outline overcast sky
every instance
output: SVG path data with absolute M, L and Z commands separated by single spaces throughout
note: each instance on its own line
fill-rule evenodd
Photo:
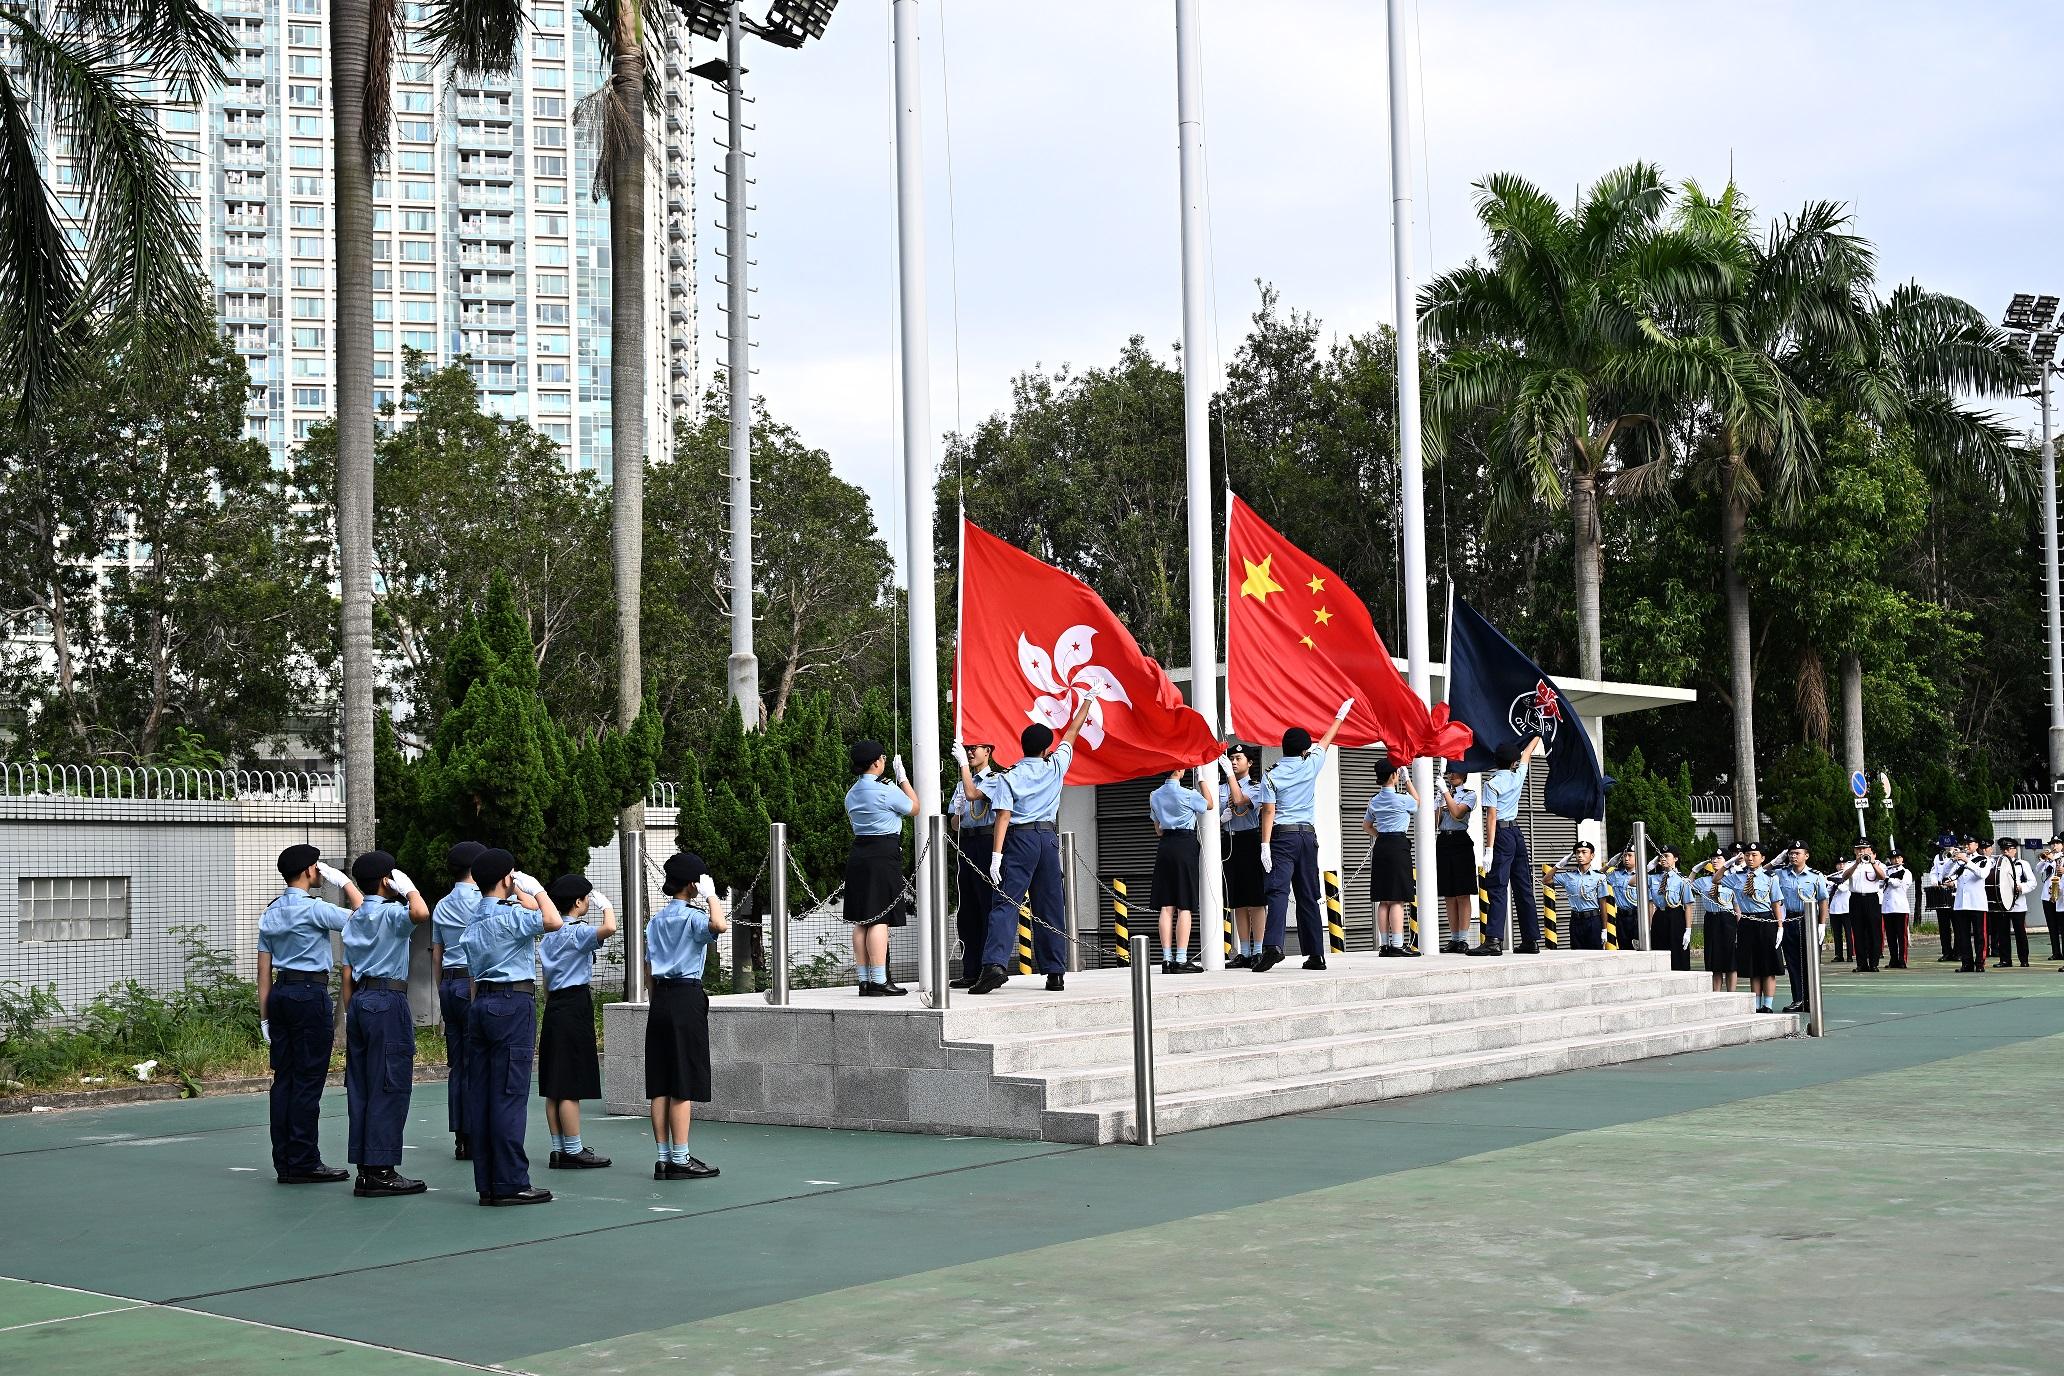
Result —
M 1421 280 L 1478 252 L 1471 184 L 1491 170 L 1515 171 L 1566 199 L 1601 172 L 1638 158 L 1715 188 L 1732 172 L 1766 216 L 1818 197 L 1848 202 L 1879 251 L 1881 282 L 1917 279 L 1998 313 L 2014 290 L 2064 290 L 2064 161 L 2055 154 L 2064 70 L 2064 9 L 2040 0 L 1869 0 L 1438 0 L 1421 6 L 1417 266 Z M 1180 332 L 1173 0 L 925 0 L 922 30 L 933 435 L 1006 407 L 1011 376 L 1035 365 L 1101 366 L 1136 332 L 1165 356 Z M 845 0 L 822 41 L 791 52 L 748 41 L 756 196 L 756 392 L 871 494 L 885 536 L 894 516 L 893 166 L 887 0 Z M 1381 0 L 1202 0 L 1216 328 L 1226 353 L 1242 338 L 1259 277 L 1337 332 L 1361 331 L 1388 320 L 1390 284 L 1386 44 Z M 703 377 L 719 352 L 712 152 L 701 161 Z M 705 96 L 697 110 L 705 140 L 718 129 Z

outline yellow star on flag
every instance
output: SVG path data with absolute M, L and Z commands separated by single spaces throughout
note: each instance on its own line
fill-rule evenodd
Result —
M 1315 641 L 1308 635 L 1301 638 L 1299 643 L 1308 648 L 1315 648 Z
M 1322 606 L 1314 614 L 1316 623 L 1322 625 L 1329 623 L 1333 615 L 1328 609 Z
M 1325 583 L 1324 577 L 1315 576 L 1308 582 L 1308 590 L 1315 594 L 1323 590 Z
M 1259 565 L 1243 558 L 1242 562 L 1247 570 L 1247 576 L 1241 587 L 1241 596 L 1252 596 L 1265 603 L 1269 594 L 1285 590 L 1272 578 L 1271 569 L 1273 554 L 1264 558 Z

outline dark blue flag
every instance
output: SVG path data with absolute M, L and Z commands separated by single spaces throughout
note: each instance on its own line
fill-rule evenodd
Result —
M 1546 674 L 1467 603 L 1455 598 L 1451 608 L 1447 690 L 1451 717 L 1471 727 L 1476 741 L 1461 763 L 1471 772 L 1496 769 L 1495 754 L 1501 745 L 1522 745 L 1530 737 L 1541 736 L 1548 769 L 1543 798 L 1547 811 L 1569 818 L 1604 820 L 1606 793 L 1613 781 L 1602 773 L 1596 752 L 1571 702 Z

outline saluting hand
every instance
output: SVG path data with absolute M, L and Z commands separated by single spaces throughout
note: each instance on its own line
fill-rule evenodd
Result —
M 318 862 L 316 868 L 324 881 L 331 886 L 340 890 L 344 889 L 350 882 L 347 876 L 340 870 L 326 862 Z
M 698 896 L 706 901 L 716 899 L 717 891 L 713 878 L 707 874 L 703 874 L 696 880 L 696 892 Z
M 417 887 L 409 876 L 397 868 L 389 873 L 388 879 L 389 883 L 396 893 L 404 899 L 416 892 Z

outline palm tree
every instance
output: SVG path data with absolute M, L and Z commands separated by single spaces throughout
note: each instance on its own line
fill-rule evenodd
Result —
M 1602 533 L 1599 504 L 1610 495 L 1655 489 L 1666 473 L 1665 408 L 1700 399 L 1745 422 L 1777 405 L 1768 377 L 1750 360 L 1711 335 L 1672 333 L 1663 323 L 1683 315 L 1685 304 L 1722 288 L 1733 265 L 1707 242 L 1664 221 L 1672 193 L 1654 165 L 1634 163 L 1601 177 L 1567 212 L 1538 187 L 1508 173 L 1489 176 L 1478 185 L 1477 212 L 1489 240 L 1488 257 L 1436 278 L 1422 293 L 1422 323 L 1430 339 L 1449 347 L 1433 369 L 1431 432 L 1437 445 L 1452 426 L 1483 417 L 1499 473 L 1492 514 L 1539 502 L 1568 508 L 1573 522 L 1579 671 L 1586 678 L 1602 678 L 1601 635 Z
M 0 49 L 20 65 L 0 61 L 0 401 L 11 402 L 16 423 L 30 423 L 46 411 L 56 391 L 111 335 L 117 340 L 148 321 L 201 340 L 216 329 L 211 299 L 196 271 L 202 260 L 197 226 L 182 213 L 171 147 L 159 134 L 154 103 L 158 83 L 174 101 L 192 100 L 219 78 L 234 49 L 226 28 L 199 0 L 53 0 L 42 6 L 0 5 Z M 41 155 L 38 115 L 69 145 L 76 192 L 85 203 L 83 239 L 76 245 L 59 219 Z

